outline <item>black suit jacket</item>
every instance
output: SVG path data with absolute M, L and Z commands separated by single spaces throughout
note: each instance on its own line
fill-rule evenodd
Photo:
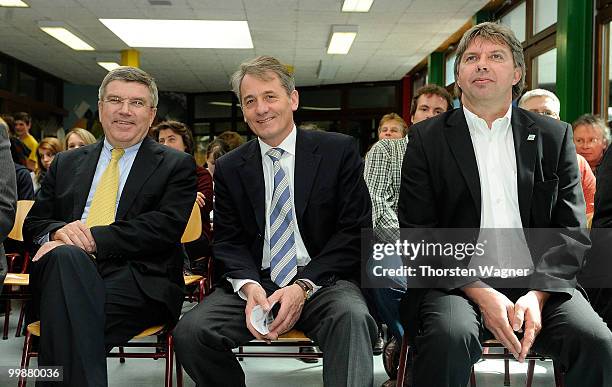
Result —
M 146 137 L 139 148 L 121 195 L 115 222 L 107 226 L 92 227 L 91 231 L 97 246 L 97 264 L 101 275 L 125 268 L 130 268 L 141 289 L 150 297 L 165 304 L 173 319 L 178 319 L 183 298 L 184 282 L 182 272 L 184 254 L 180 243 L 180 239 L 192 209 L 196 194 L 195 162 L 191 156 L 161 145 Z M 35 202 L 24 224 L 25 237 L 32 240 L 54 231 L 73 221 L 81 219 L 103 144 L 102 140 L 95 144 L 57 154 L 46 176 Z
M 371 201 L 362 175 L 363 165 L 353 138 L 341 134 L 297 130 L 294 187 L 294 200 L 298 227 L 311 259 L 300 274 L 300 278 L 306 278 L 321 286 L 332 284 L 337 278 L 359 280 L 360 244 L 360 232 L 362 228 L 371 228 Z M 238 279 L 250 279 L 260 282 L 260 276 L 266 220 L 264 178 L 259 142 L 255 139 L 219 159 L 216 164 L 214 178 L 215 182 L 214 239 L 213 250 L 215 258 L 223 264 L 222 276 Z
M 533 288 L 546 291 L 572 293 L 576 285 L 576 275 L 581 267 L 584 253 L 590 244 L 586 230 L 585 207 L 571 126 L 563 122 L 513 107 L 511 121 L 516 157 L 518 198 L 521 220 L 524 228 L 558 228 L 561 232 L 549 241 L 544 250 L 540 244 L 527 239 L 535 265 L 535 272 L 531 277 L 532 284 L 547 284 Z M 401 228 L 479 228 L 481 212 L 481 190 L 479 174 L 475 155 L 463 109 L 459 108 L 414 125 L 411 129 L 409 142 L 403 162 L 398 215 Z M 409 289 L 404 305 L 404 321 L 410 325 L 417 321 L 418 305 L 423 292 L 418 289 Z M 455 284 L 458 289 L 469 282 Z M 535 244 L 539 245 L 537 252 L 532 248 Z

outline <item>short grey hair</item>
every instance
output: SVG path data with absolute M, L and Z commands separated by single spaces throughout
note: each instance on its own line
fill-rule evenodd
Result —
M 520 99 L 517 105 L 522 108 L 527 101 L 533 98 L 538 97 L 548 97 L 553 101 L 554 105 L 554 111 L 558 116 L 560 113 L 560 101 L 558 97 L 552 92 L 548 90 L 544 89 L 534 89 L 526 92 Z
M 256 78 L 267 81 L 272 80 L 267 72 L 271 72 L 277 76 L 286 92 L 289 96 L 295 89 L 295 81 L 293 76 L 289 71 L 286 65 L 283 64 L 275 58 L 270 56 L 260 56 L 242 63 L 237 71 L 232 75 L 230 83 L 233 91 L 236 95 L 241 105 L 242 101 L 240 90 L 240 86 L 243 79 L 246 75 L 250 75 Z
M 107 74 L 103 80 L 99 89 L 98 96 L 99 100 L 102 101 L 106 91 L 106 87 L 110 82 L 115 81 L 136 82 L 144 85 L 148 87 L 150 94 L 152 107 L 157 107 L 159 99 L 158 94 L 158 90 L 154 78 L 144 71 L 138 68 L 127 66 L 120 66 Z
M 502 24 L 490 22 L 484 22 L 473 27 L 466 31 L 458 44 L 454 66 L 455 79 L 458 79 L 458 72 L 462 57 L 468 47 L 474 39 L 479 38 L 489 41 L 508 46 L 512 54 L 515 69 L 519 69 L 520 73 L 520 80 L 512 87 L 512 98 L 515 99 L 520 96 L 525 86 L 525 80 L 526 68 L 522 44 L 518 40 L 512 30 L 506 26 Z M 461 89 L 457 82 L 455 82 L 455 94 L 461 98 Z
M 606 146 L 610 144 L 611 138 L 610 130 L 608 126 L 604 120 L 598 116 L 591 114 L 584 114 L 577 119 L 572 123 L 572 127 L 574 132 L 578 126 L 583 125 L 587 126 L 591 126 L 595 128 L 599 128 Z

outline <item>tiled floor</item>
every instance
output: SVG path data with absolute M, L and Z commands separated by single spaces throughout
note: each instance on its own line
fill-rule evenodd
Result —
M 246 376 L 246 382 L 248 386 L 274 387 L 281 386 L 319 387 L 323 385 L 322 380 L 322 368 L 321 361 L 317 364 L 307 364 L 291 359 L 245 359 L 242 363 Z M 118 359 L 108 359 L 109 386 L 125 387 L 164 386 L 164 360 L 136 359 L 127 359 L 126 364 L 120 364 Z M 19 366 L 24 337 L 14 338 L 17 317 L 14 311 L 11 316 L 11 325 L 9 333 L 9 339 L 4 341 L 0 340 L 0 371 L 0 387 L 17 385 L 16 380 L 9 379 L 6 373 L 5 366 Z M 478 387 L 503 386 L 503 361 L 490 360 L 481 362 L 476 365 Z M 533 387 L 545 387 L 553 386 L 552 368 L 550 362 L 537 362 Z M 511 362 L 511 381 L 513 386 L 524 386 L 525 380 L 526 364 Z M 387 379 L 380 356 L 374 358 L 374 386 L 378 387 Z M 184 386 L 191 387 L 195 385 L 186 374 Z

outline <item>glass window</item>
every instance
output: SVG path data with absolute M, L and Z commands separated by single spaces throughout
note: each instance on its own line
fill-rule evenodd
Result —
M 501 23 L 511 28 L 519 41 L 524 42 L 526 37 L 526 4 L 527 3 L 523 2 L 501 18 Z
M 421 87 L 425 85 L 427 72 L 426 70 L 419 71 L 421 72 L 416 73 L 413 79 L 412 90 L 412 95 L 416 94 L 416 91 Z
M 534 10 L 533 27 L 533 31 L 534 35 L 538 33 L 557 22 L 557 0 L 534 0 Z
M 455 82 L 454 69 L 454 64 L 456 56 L 456 52 L 453 52 L 446 57 L 445 72 L 445 85 L 447 86 Z
M 194 126 L 194 134 L 197 136 L 206 136 L 210 135 L 211 130 L 211 124 L 208 122 L 205 122 L 201 123 L 195 123 Z
M 532 88 L 542 88 L 550 91 L 554 93 L 556 92 L 556 72 L 557 52 L 556 48 L 554 48 L 534 58 L 533 61 L 532 71 L 534 71 L 534 75 L 532 79 Z
M 58 104 L 58 93 L 56 85 L 50 82 L 46 81 L 43 84 L 43 101 L 51 105 L 57 106 Z
M 341 108 L 341 89 L 332 89 L 310 90 L 306 89 L 299 92 L 299 106 L 301 110 L 316 111 L 339 111 Z
M 385 108 L 396 109 L 396 86 L 391 85 L 389 86 L 357 87 L 349 88 L 349 102 L 348 104 L 349 108 Z
M 200 94 L 195 96 L 194 101 L 194 119 L 207 118 L 231 118 L 232 104 L 233 102 L 231 93 L 208 93 L 206 94 Z
M 19 76 L 18 95 L 21 96 L 25 96 L 29 97 L 33 99 L 37 99 L 36 92 L 36 78 L 28 73 L 23 72 L 19 72 Z

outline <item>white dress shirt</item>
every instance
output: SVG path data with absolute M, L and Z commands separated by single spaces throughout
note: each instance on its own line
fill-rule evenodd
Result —
M 511 268 L 518 269 L 533 268 L 533 263 L 522 230 L 522 224 L 518 199 L 517 166 L 512 127 L 511 122 L 512 106 L 511 104 L 503 117 L 494 120 L 490 128 L 485 120 L 463 107 L 477 163 L 480 181 L 481 193 L 481 209 L 479 242 L 486 240 L 486 255 L 479 257 L 475 255 L 470 263 L 470 267 L 481 265 L 493 265 L 499 268 Z
M 280 159 L 280 164 L 289 181 L 289 186 L 291 197 L 293 204 L 292 208 L 294 235 L 296 246 L 297 260 L 298 268 L 307 265 L 311 260 L 300 233 L 295 210 L 295 194 L 294 190 L 295 172 L 295 155 L 297 131 L 295 125 L 287 137 L 276 148 L 281 148 L 284 152 Z M 266 213 L 265 233 L 262 256 L 262 270 L 270 268 L 271 255 L 270 252 L 270 225 L 269 223 L 274 186 L 274 176 L 273 163 L 270 157 L 266 154 L 272 147 L 264 142 L 260 139 L 258 139 L 260 147 L 263 169 L 265 192 L 265 215 Z M 257 282 L 250 279 L 236 279 L 228 278 L 235 292 L 237 292 L 241 298 L 246 299 L 245 295 L 240 290 L 245 283 L 253 282 Z M 318 287 L 307 279 L 316 290 Z

